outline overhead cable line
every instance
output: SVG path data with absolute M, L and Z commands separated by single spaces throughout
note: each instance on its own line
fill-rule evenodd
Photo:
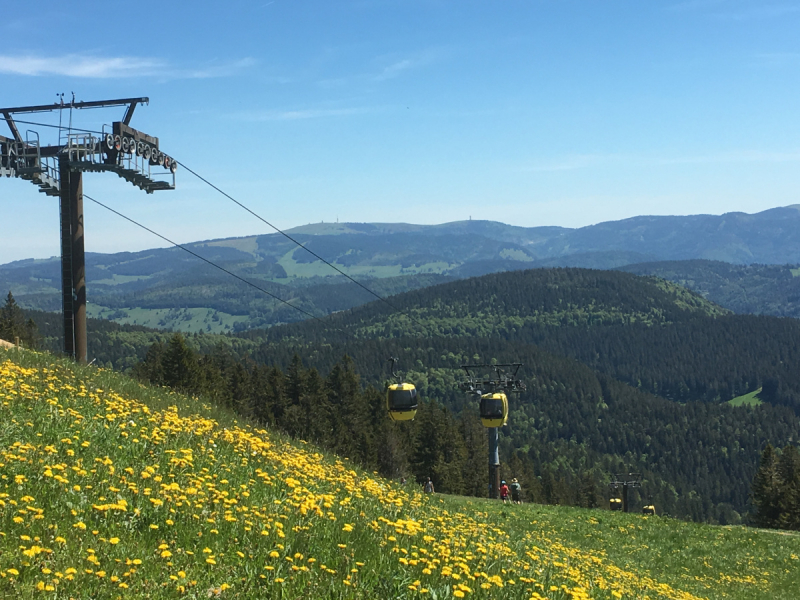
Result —
M 190 173 L 264 223 L 272 229 L 328 266 L 388 306 L 396 313 L 403 313 L 424 330 L 424 324 L 409 313 L 395 306 L 385 298 L 381 296 L 312 250 L 307 247 L 291 236 L 262 217 L 192 169 L 180 161 L 175 161 Z M 87 196 L 85 197 L 143 228 L 177 247 L 181 246 L 142 225 Z M 62 126 L 14 119 L 18 123 L 62 129 Z M 73 128 L 71 130 L 102 135 L 102 132 L 85 129 Z M 283 300 L 261 289 L 266 293 L 283 302 Z M 288 305 L 302 312 L 306 312 L 290 304 Z M 305 313 L 313 318 L 321 320 L 309 313 Z M 249 285 L 259 287 L 243 279 Z M 214 265 L 215 267 L 225 270 L 221 267 Z M 205 259 L 195 254 L 198 258 Z M 184 249 L 191 253 L 188 249 Z M 239 277 L 231 273 L 235 277 Z
M 70 129 L 68 130 L 84 133 L 92 133 L 100 135 L 103 135 L 103 133 L 95 130 L 84 129 L 73 127 L 69 127 L 61 125 L 56 125 L 37 122 L 20 120 L 14 117 L 14 123 L 19 123 L 38 126 L 47 127 L 58 129 Z
M 291 236 L 268 221 L 209 181 L 180 161 L 176 161 L 186 170 L 221 194 L 283 236 L 310 254 L 342 275 L 350 281 L 389 306 L 395 312 L 403 313 L 420 326 L 424 328 L 424 325 L 409 313 L 395 306 L 386 299 L 370 289 L 307 247 Z
M 301 308 L 296 306 L 263 288 L 243 278 L 227 269 L 200 255 L 194 252 L 185 246 L 173 241 L 142 224 L 95 199 L 85 194 L 83 197 L 160 238 L 176 247 L 181 249 L 197 258 L 218 269 L 246 284 L 262 292 L 311 318 L 321 322 L 327 326 L 324 320 Z

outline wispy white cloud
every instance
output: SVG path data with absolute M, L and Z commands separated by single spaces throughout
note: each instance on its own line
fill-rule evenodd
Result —
M 0 74 L 6 74 L 35 77 L 48 76 L 105 79 L 155 76 L 170 79 L 187 79 L 223 77 L 255 65 L 255 61 L 250 58 L 225 63 L 217 62 L 190 68 L 178 68 L 162 60 L 146 57 L 106 57 L 90 55 L 72 54 L 57 56 L 16 55 L 0 54 Z
M 791 14 L 800 13 L 800 6 L 795 2 L 764 0 L 753 1 L 749 0 L 685 0 L 668 6 L 667 10 L 678 12 L 704 11 L 717 18 L 723 19 L 744 21 L 782 17 Z
M 384 81 L 398 77 L 409 71 L 427 66 L 435 62 L 443 59 L 448 52 L 445 48 L 432 48 L 407 56 L 389 55 L 376 58 L 375 62 L 378 64 L 380 71 L 371 77 L 373 81 Z
M 781 152 L 775 151 L 757 151 L 742 150 L 706 155 L 690 155 L 686 156 L 645 159 L 644 164 L 666 165 L 677 164 L 713 164 L 736 163 L 773 163 L 800 162 L 800 151 Z
M 773 67 L 782 67 L 787 66 L 800 65 L 800 53 L 792 52 L 772 52 L 768 53 L 760 53 L 754 56 L 758 64 Z
M 523 171 L 536 172 L 547 172 L 570 171 L 604 165 L 614 162 L 624 162 L 624 156 L 608 154 L 607 155 L 599 154 L 583 154 L 581 155 L 570 155 L 553 159 L 535 162 L 522 168 Z
M 744 150 L 700 155 L 670 156 L 641 156 L 621 154 L 595 154 L 569 155 L 552 159 L 533 162 L 524 166 L 520 170 L 528 172 L 554 172 L 616 166 L 635 166 L 639 167 L 656 166 L 714 164 L 749 163 L 777 163 L 800 162 L 800 151 L 753 151 Z
M 404 59 L 393 63 L 383 68 L 382 72 L 375 76 L 373 80 L 380 81 L 390 79 L 398 76 L 404 72 L 416 66 L 418 63 L 410 59 Z
M 244 58 L 230 62 L 216 62 L 202 67 L 190 69 L 179 69 L 167 70 L 166 76 L 174 78 L 190 78 L 195 79 L 223 77 L 232 75 L 239 71 L 254 67 L 258 62 L 252 58 Z
M 238 120 L 255 122 L 276 121 L 288 121 L 349 116 L 368 112 L 372 112 L 372 109 L 354 107 L 356 108 L 327 108 L 323 109 L 315 108 L 310 109 L 282 110 L 249 111 L 233 114 L 231 117 Z
M 718 16 L 724 19 L 728 19 L 740 21 L 761 20 L 782 17 L 800 13 L 800 7 L 796 4 L 783 3 L 775 4 L 764 3 L 759 5 L 720 13 Z
M 71 55 L 52 57 L 0 55 L 0 73 L 29 76 L 49 76 L 53 75 L 70 77 L 89 78 L 112 78 L 127 77 L 151 74 L 166 67 L 162 62 L 153 59 L 129 57 L 116 57 L 108 58 Z
M 674 11 L 685 11 L 700 10 L 710 8 L 714 8 L 725 4 L 726 0 L 686 0 L 668 6 L 667 9 Z

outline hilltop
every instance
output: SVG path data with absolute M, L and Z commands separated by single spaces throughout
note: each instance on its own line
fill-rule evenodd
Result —
M 642 262 L 707 259 L 739 264 L 763 263 L 768 264 L 800 263 L 800 204 L 750 215 L 742 213 L 672 217 L 644 216 L 574 229 L 558 227 L 518 227 L 490 221 L 464 221 L 437 225 L 330 223 L 310 224 L 287 232 L 300 243 L 384 296 L 487 273 L 547 267 L 615 268 Z M 118 322 L 185 331 L 223 333 L 302 320 L 303 315 L 176 248 L 110 254 L 86 253 L 89 315 Z M 187 248 L 307 311 L 322 316 L 367 303 L 375 298 L 356 286 L 279 233 L 190 243 Z M 54 311 L 60 308 L 60 264 L 57 258 L 41 260 L 24 260 L 0 266 L 0 289 L 10 289 L 25 308 Z
M 239 420 L 204 401 L 141 386 L 115 373 L 55 361 L 46 355 L 0 350 L 4 427 L 0 433 L 3 535 L 0 539 L 0 591 L 23 598 L 37 594 L 109 596 L 119 593 L 153 598 L 233 596 L 343 598 L 489 597 L 494 598 L 663 598 L 683 600 L 698 598 L 793 598 L 798 582 L 799 538 L 743 528 L 712 527 L 659 518 L 533 505 L 507 506 L 484 500 L 431 496 L 366 473 L 301 441 L 292 441 Z

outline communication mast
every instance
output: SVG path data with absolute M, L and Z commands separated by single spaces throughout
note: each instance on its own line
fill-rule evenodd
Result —
M 517 373 L 522 364 L 517 362 L 507 364 L 486 364 L 462 365 L 467 377 L 465 381 L 459 384 L 459 389 L 477 397 L 481 403 L 481 416 L 484 424 L 493 423 L 505 424 L 508 413 L 508 405 L 505 393 L 518 393 L 523 391 L 527 388 L 522 381 L 516 378 Z M 487 426 L 487 430 L 489 446 L 489 497 L 496 500 L 499 496 L 500 480 L 499 439 L 499 426 Z M 502 413 L 496 413 L 487 405 L 487 401 L 493 403 L 499 411 L 502 407 Z M 489 375 L 477 376 L 478 370 L 493 372 L 493 376 Z
M 0 112 L 11 132 L 11 139 L 0 135 L 0 177 L 15 177 L 30 181 L 45 195 L 60 197 L 62 300 L 65 353 L 83 363 L 87 362 L 86 300 L 84 243 L 83 172 L 112 172 L 148 193 L 175 189 L 176 161 L 160 150 L 158 139 L 129 127 L 137 105 L 150 103 L 147 97 L 85 102 L 76 102 L 74 98 L 68 103 L 61 102 L 47 105 L 0 108 Z M 58 127 L 58 144 L 42 146 L 37 130 L 27 130 L 23 139 L 13 115 L 50 112 L 70 110 L 70 125 Z M 126 106 L 122 120 L 102 127 L 102 132 L 88 132 L 71 129 L 72 110 Z

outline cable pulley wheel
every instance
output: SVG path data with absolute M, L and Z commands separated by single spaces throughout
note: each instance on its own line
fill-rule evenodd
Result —
M 170 162 L 169 170 L 170 168 L 171 173 L 175 174 L 178 168 L 178 166 L 177 162 L 173 158 Z
M 123 153 L 128 154 L 130 151 L 130 144 L 128 138 L 124 138 L 122 139 L 121 148 Z
M 115 135 L 114 138 L 114 149 L 118 151 L 123 148 L 124 141 L 121 137 L 120 135 Z
M 147 161 L 149 161 L 152 155 L 152 151 L 151 147 L 147 144 L 145 144 L 144 147 L 142 154 L 143 158 Z
M 144 153 L 144 149 L 145 145 L 143 142 L 139 141 L 136 145 L 136 154 L 141 157 Z
M 115 139 L 113 135 L 111 134 L 107 134 L 106 137 L 106 146 L 108 150 L 115 150 Z

